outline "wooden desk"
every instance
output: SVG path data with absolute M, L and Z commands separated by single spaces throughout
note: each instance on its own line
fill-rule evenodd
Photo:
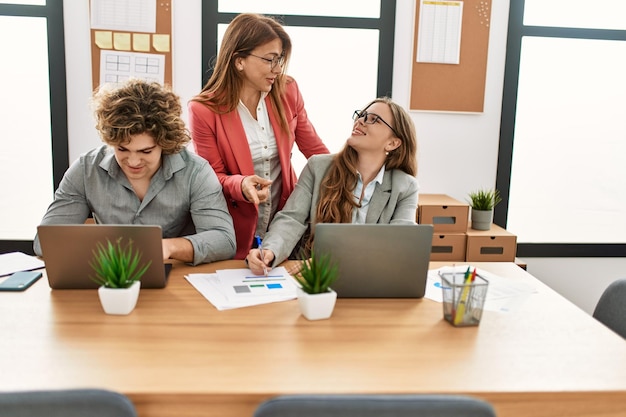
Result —
M 0 293 L 0 391 L 86 387 L 104 387 L 129 395 L 141 416 L 250 416 L 259 402 L 278 394 L 307 393 L 460 393 L 480 397 L 493 403 L 500 417 L 590 416 L 615 417 L 626 415 L 626 342 L 514 264 L 475 264 L 496 274 L 531 283 L 540 291 L 525 302 L 520 310 L 507 314 L 485 311 L 479 328 L 454 328 L 442 319 L 442 304 L 427 300 L 365 300 L 339 299 L 331 320 L 311 322 L 300 316 L 297 300 L 219 312 L 182 277 L 189 272 L 212 272 L 215 268 L 242 267 L 242 262 L 231 261 L 191 268 L 177 263 L 165 290 L 142 290 L 136 310 L 130 316 L 111 316 L 103 314 L 95 290 L 50 290 L 45 277 L 24 293 Z

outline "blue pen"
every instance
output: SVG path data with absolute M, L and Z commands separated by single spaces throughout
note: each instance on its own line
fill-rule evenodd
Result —
M 265 264 L 261 238 L 257 235 L 258 236 L 255 236 L 257 244 L 258 250 L 259 248 L 261 258 L 264 264 L 263 268 L 265 277 L 266 276 L 268 276 L 268 272 L 267 268 Z

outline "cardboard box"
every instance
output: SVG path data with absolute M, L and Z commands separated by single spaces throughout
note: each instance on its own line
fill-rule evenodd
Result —
M 417 222 L 421 224 L 432 224 L 435 233 L 465 233 L 468 227 L 469 209 L 469 204 L 461 202 L 444 194 L 420 194 L 418 204 Z
M 433 233 L 430 261 L 454 261 L 461 262 L 465 261 L 466 251 L 466 234 L 449 234 Z
M 466 262 L 514 262 L 516 257 L 516 236 L 497 225 L 492 224 L 490 230 L 482 231 L 469 228 L 467 231 L 467 241 Z

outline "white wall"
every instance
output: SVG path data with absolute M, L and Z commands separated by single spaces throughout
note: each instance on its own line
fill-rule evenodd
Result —
M 419 179 L 422 193 L 445 193 L 463 202 L 469 190 L 495 185 L 506 43 L 509 1 L 497 0 L 492 3 L 492 10 L 484 112 L 479 114 L 412 112 L 418 130 L 419 152 Z M 88 3 L 65 0 L 64 6 L 68 95 L 68 120 L 70 160 L 100 144 L 90 110 L 91 80 Z M 524 258 L 528 265 L 528 271 L 562 294 L 590 314 L 601 293 L 610 282 L 620 277 L 626 277 L 626 258 L 575 259 L 565 258 Z M 173 85 L 184 104 L 201 89 L 202 68 L 207 66 L 201 62 L 201 0 L 175 1 L 173 13 Z M 393 99 L 408 108 L 412 51 L 414 0 L 397 0 L 394 64 Z

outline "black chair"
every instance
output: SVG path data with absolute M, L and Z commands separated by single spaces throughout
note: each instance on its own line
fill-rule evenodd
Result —
M 289 395 L 276 397 L 261 404 L 255 412 L 254 417 L 421 417 L 496 417 L 495 411 L 492 406 L 486 401 L 466 396 L 454 395 L 380 395 L 369 394 L 345 395 Z
M 599 300 L 593 313 L 593 317 L 624 338 L 626 338 L 626 279 L 619 279 L 610 284 L 604 291 Z
M 126 396 L 116 392 L 99 389 L 74 389 L 72 390 L 40 391 L 0 392 L 0 416 L 5 417 L 137 417 L 134 406 Z

